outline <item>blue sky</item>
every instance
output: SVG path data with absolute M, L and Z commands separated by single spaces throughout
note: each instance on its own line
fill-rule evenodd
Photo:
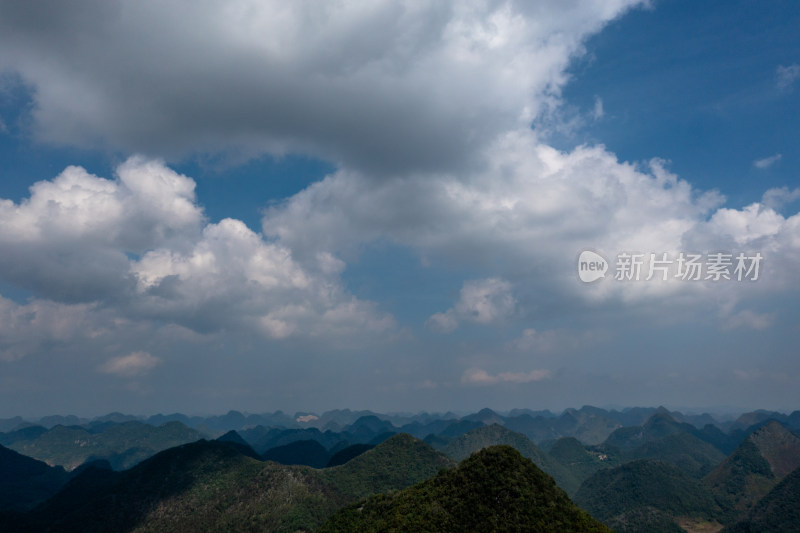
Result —
M 447 2 L 425 5 L 394 1 L 347 4 L 244 2 L 202 4 L 87 2 L 81 8 L 0 2 L 0 415 L 135 413 L 314 410 L 343 407 L 396 411 L 658 405 L 699 410 L 797 409 L 800 372 L 796 268 L 800 261 L 800 228 L 797 148 L 800 143 L 800 10 L 794 2 L 582 1 L 571 3 Z M 709 255 L 715 252 L 763 256 L 758 280 L 689 280 L 617 281 L 615 259 L 623 252 Z M 609 263 L 607 277 L 587 284 L 578 279 L 577 258 L 582 250 L 595 250 Z
M 734 205 L 742 206 L 759 200 L 765 189 L 790 185 L 797 175 L 797 126 L 791 118 L 800 116 L 800 102 L 792 90 L 778 82 L 777 66 L 795 65 L 800 48 L 796 34 L 800 11 L 790 2 L 772 2 L 767 8 L 760 2 L 694 2 L 668 1 L 653 3 L 653 9 L 634 10 L 588 40 L 588 53 L 569 70 L 576 78 L 564 88 L 564 98 L 578 108 L 590 110 L 598 97 L 603 101 L 604 119 L 589 123 L 581 133 L 580 141 L 603 143 L 623 160 L 636 161 L 658 157 L 670 160 L 672 170 L 701 189 L 720 188 Z M 767 170 L 754 167 L 752 163 L 779 154 L 782 158 Z

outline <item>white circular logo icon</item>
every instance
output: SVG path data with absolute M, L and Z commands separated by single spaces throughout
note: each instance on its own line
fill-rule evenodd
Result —
M 580 255 L 578 259 L 578 275 L 581 281 L 586 283 L 590 283 L 605 277 L 608 267 L 608 263 L 604 257 L 593 251 L 589 250 L 584 250 Z

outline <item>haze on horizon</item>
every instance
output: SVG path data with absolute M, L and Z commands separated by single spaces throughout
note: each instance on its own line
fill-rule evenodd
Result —
M 98 0 L 79 4 L 0 2 L 0 417 L 63 414 L 95 416 L 114 411 L 136 414 L 354 410 L 400 412 L 598 406 L 652 406 L 729 413 L 765 408 L 789 413 L 798 408 L 800 373 L 797 269 L 800 265 L 800 44 L 796 36 L 800 10 L 794 2 L 584 0 L 573 2 L 416 2 L 393 0 L 345 3 L 248 1 L 159 3 Z M 678 256 L 697 253 L 706 269 L 715 253 L 730 254 L 729 279 L 680 280 Z M 668 259 L 670 272 L 621 281 L 617 261 L 627 253 Z M 586 284 L 578 277 L 578 257 L 587 249 L 609 261 L 606 277 Z M 739 253 L 750 263 L 759 254 L 758 274 L 734 270 Z

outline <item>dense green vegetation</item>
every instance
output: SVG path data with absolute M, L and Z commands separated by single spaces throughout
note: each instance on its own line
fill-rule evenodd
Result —
M 549 451 L 549 455 L 565 467 L 581 482 L 600 470 L 618 466 L 621 462 L 621 453 L 608 447 L 587 447 L 573 437 L 564 437 L 555 442 Z
M 24 441 L 31 441 L 43 434 L 47 432 L 46 427 L 35 425 L 20 428 L 9 432 L 0 434 L 0 445 L 10 447 L 17 442 Z
M 441 451 L 454 460 L 459 461 L 484 448 L 496 445 L 507 445 L 514 448 L 548 474 L 552 476 L 560 487 L 568 493 L 574 493 L 580 485 L 580 481 L 570 470 L 543 451 L 524 435 L 509 430 L 496 424 L 475 429 L 450 441 Z
M 265 462 L 248 456 L 247 449 L 238 443 L 203 440 L 164 451 L 122 473 L 87 468 L 64 491 L 29 515 L 25 523 L 13 516 L 15 529 L 23 531 L 40 531 L 47 526 L 55 532 L 144 531 L 174 532 L 219 531 L 283 531 L 313 530 L 338 509 L 360 498 L 380 492 L 400 489 L 430 478 L 443 468 L 452 466 L 452 462 L 425 444 L 407 435 L 398 435 L 341 466 L 323 470 Z
M 768 463 L 761 455 L 755 444 L 747 439 L 723 464 L 707 476 L 706 480 L 717 500 L 727 509 L 735 511 L 737 515 L 742 515 L 777 482 Z
M 712 445 L 699 439 L 690 433 L 677 433 L 658 439 L 647 442 L 630 452 L 627 457 L 631 459 L 655 459 L 670 463 L 676 466 L 686 473 L 694 477 L 700 478 L 707 474 L 725 459 L 725 455 Z
M 733 454 L 706 476 L 705 480 L 716 499 L 726 511 L 725 521 L 730 523 L 745 517 L 751 508 L 772 489 L 776 486 L 792 467 L 800 467 L 800 439 L 777 423 L 773 422 L 766 425 L 746 438 Z
M 50 416 L 51 429 L 10 418 L 0 440 L 69 467 L 81 465 L 70 473 L 0 447 L 0 531 L 312 531 L 343 507 L 380 493 L 369 505 L 379 514 L 390 511 L 403 519 L 419 514 L 398 490 L 445 475 L 461 460 L 473 458 L 497 444 L 510 445 L 555 479 L 556 483 L 597 518 L 618 532 L 679 532 L 681 524 L 690 531 L 713 531 L 723 523 L 733 531 L 777 531 L 794 520 L 800 461 L 800 439 L 780 424 L 800 421 L 800 411 L 778 424 L 765 412 L 749 413 L 721 427 L 706 424 L 702 429 L 685 421 L 704 425 L 709 415 L 688 417 L 662 409 L 636 409 L 619 412 L 587 407 L 557 415 L 543 411 L 516 410 L 505 416 L 487 409 L 462 418 L 417 416 L 403 426 L 364 412 L 333 412 L 324 427 L 277 427 L 251 426 L 233 432 L 228 426 L 267 419 L 233 412 L 212 422 L 226 432 L 215 442 L 200 441 L 171 447 L 171 443 L 199 439 L 200 432 L 173 421 L 156 428 L 117 413 L 92 421 Z M 566 435 L 608 435 L 606 442 L 591 445 Z M 249 445 L 266 446 L 270 461 L 310 465 L 316 468 L 269 463 Z M 511 427 L 549 438 L 541 446 Z M 403 433 L 392 436 L 399 427 L 409 427 L 426 442 Z M 294 425 L 294 417 L 281 414 L 275 418 Z M 442 511 L 437 504 L 421 513 Z M 476 481 L 470 486 L 478 491 L 485 487 Z M 722 448 L 733 452 L 725 459 Z M 500 511 L 486 506 L 481 512 Z M 72 420 L 83 425 L 64 426 Z
M 673 465 L 659 461 L 637 460 L 609 470 L 601 470 L 585 481 L 574 497 L 575 502 L 594 516 L 615 528 L 627 531 L 671 531 L 675 529 L 666 523 L 675 517 L 686 516 L 715 519 L 721 510 L 699 481 L 693 479 Z
M 757 449 L 769 464 L 776 478 L 780 480 L 800 466 L 800 438 L 776 421 L 770 421 L 747 438 L 757 445 Z
M 337 513 L 320 529 L 320 533 L 335 532 L 524 532 L 605 532 L 610 530 L 576 507 L 550 477 L 510 446 L 494 446 L 479 451 L 463 461 L 458 468 L 442 472 L 434 478 L 413 487 L 397 492 L 379 495 L 348 507 Z
M 329 467 L 338 466 L 346 463 L 352 459 L 373 448 L 374 446 L 370 444 L 356 444 L 343 448 L 332 455 L 327 465 L 325 466 Z
M 748 515 L 747 519 L 725 529 L 725 533 L 776 533 L 796 531 L 800 528 L 800 467 L 787 476 L 761 500 L 756 504 Z
M 646 506 L 642 507 L 638 507 L 615 516 L 604 522 L 617 533 L 685 533 L 685 530 L 677 524 L 675 520 L 670 514 L 653 507 Z
M 249 443 L 243 439 L 239 433 L 234 430 L 230 430 L 216 439 L 217 441 L 236 443 L 241 445 L 250 447 Z
M 455 463 L 423 442 L 407 434 L 398 434 L 369 451 L 362 454 L 343 465 L 320 471 L 320 477 L 333 485 L 349 498 L 354 500 L 389 490 L 399 489 L 430 478 L 443 469 L 452 468 Z
M 692 434 L 696 436 L 703 433 L 690 424 L 678 422 L 670 414 L 659 412 L 650 417 L 642 426 L 624 427 L 616 430 L 608 436 L 605 442 L 606 445 L 612 446 L 625 452 L 629 452 L 647 443 L 659 440 L 677 434 Z
M 170 422 L 158 427 L 139 422 L 127 422 L 120 424 L 110 424 L 104 431 L 93 432 L 86 428 L 78 426 L 64 426 L 58 425 L 40 434 L 31 440 L 19 440 L 8 446 L 20 453 L 40 460 L 52 465 L 62 465 L 66 470 L 71 470 L 88 461 L 99 459 L 107 459 L 114 469 L 120 470 L 128 468 L 160 451 L 203 438 L 203 434 L 178 422 Z
M 68 479 L 68 474 L 60 467 L 50 467 L 46 463 L 27 457 L 0 445 L 0 511 L 15 510 L 19 511 L 26 510 L 55 494 Z
M 300 440 L 281 446 L 269 449 L 262 456 L 264 460 L 271 461 L 286 465 L 303 465 L 310 466 L 314 468 L 322 468 L 326 466 L 330 458 L 328 451 L 320 444 L 314 440 Z

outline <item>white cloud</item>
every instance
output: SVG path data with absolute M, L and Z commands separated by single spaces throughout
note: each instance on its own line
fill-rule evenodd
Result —
M 456 329 L 460 321 L 464 321 L 486 325 L 501 321 L 511 316 L 514 312 L 516 302 L 511 292 L 511 285 L 506 281 L 495 278 L 490 279 L 465 281 L 459 294 L 460 298 L 452 308 L 443 313 L 438 313 L 431 316 L 428 322 L 429 326 L 443 332 L 450 332 Z
M 0 296 L 0 360 L 5 361 L 17 360 L 43 349 L 69 345 L 81 341 L 107 336 L 113 328 L 113 321 L 106 315 L 97 312 L 95 305 L 85 304 L 66 305 L 37 299 L 22 305 Z
M 592 117 L 595 121 L 600 119 L 606 114 L 604 113 L 603 100 L 599 96 L 596 96 L 593 110 Z
M 451 310 L 443 313 L 436 313 L 429 318 L 426 324 L 430 328 L 443 333 L 449 333 L 456 330 L 459 325 L 458 319 L 455 317 L 455 313 Z
M 0 69 L 17 73 L 31 88 L 33 129 L 39 139 L 59 144 L 97 147 L 103 145 L 129 152 L 166 155 L 232 150 L 240 154 L 306 152 L 363 170 L 459 168 L 474 150 L 509 128 L 529 124 L 545 103 L 554 100 L 567 78 L 563 71 L 572 57 L 582 52 L 582 41 L 633 4 L 633 0 L 581 0 L 574 2 L 416 2 L 397 0 L 328 3 L 237 0 L 225 2 L 129 2 L 105 0 L 92 2 L 81 9 L 59 4 L 42 9 L 27 3 L 3 3 L 0 7 Z
M 295 262 L 288 248 L 266 241 L 237 220 L 225 219 L 204 229 L 202 238 L 187 252 L 161 248 L 147 252 L 140 260 L 131 264 L 131 270 L 137 281 L 138 308 L 143 314 L 165 318 L 201 331 L 225 327 L 239 327 L 247 321 L 270 337 L 282 339 L 295 333 L 307 335 L 383 332 L 393 328 L 394 322 L 391 317 L 382 313 L 371 303 L 358 300 L 347 294 L 335 277 L 331 276 L 330 256 L 322 253 L 318 273 L 308 271 Z
M 779 211 L 784 206 L 792 203 L 800 199 L 800 187 L 790 191 L 786 186 L 783 187 L 770 189 L 765 192 L 762 197 L 761 203 L 765 208 Z
M 138 351 L 126 355 L 113 358 L 107 361 L 97 369 L 101 372 L 129 378 L 136 377 L 146 374 L 161 363 L 161 360 L 146 352 Z
M 516 373 L 510 372 L 502 372 L 495 375 L 492 375 L 482 369 L 476 368 L 466 369 L 461 378 L 461 384 L 484 386 L 502 383 L 510 383 L 521 384 L 535 382 L 545 380 L 550 378 L 550 372 L 547 370 L 533 370 L 527 373 L 521 372 Z
M 0 276 L 34 292 L 37 297 L 58 302 L 98 302 L 127 319 L 167 321 L 202 332 L 243 328 L 275 338 L 291 336 L 336 336 L 382 334 L 396 326 L 392 317 L 380 311 L 375 304 L 354 298 L 342 286 L 338 277 L 345 265 L 331 253 L 317 253 L 301 267 L 288 247 L 266 240 L 246 227 L 241 221 L 230 219 L 208 225 L 194 197 L 194 181 L 167 168 L 163 163 L 135 156 L 118 167 L 116 181 L 92 176 L 80 167 L 70 167 L 53 180 L 37 182 L 31 189 L 31 197 L 18 204 L 0 199 Z
M 762 159 L 755 160 L 753 163 L 754 166 L 759 169 L 764 169 L 768 168 L 772 166 L 779 161 L 783 156 L 779 153 Z
M 202 210 L 195 204 L 194 181 L 167 168 L 162 162 L 132 157 L 117 168 L 118 179 L 112 181 L 89 174 L 82 167 L 70 166 L 51 181 L 39 181 L 30 188 L 31 196 L 18 205 L 6 200 L 0 204 L 0 219 L 3 223 L 2 242 L 23 241 L 29 243 L 55 238 L 73 243 L 84 240 L 100 244 L 113 245 L 128 251 L 138 252 L 168 240 L 171 235 L 196 228 L 203 220 Z
M 717 210 L 706 225 L 714 234 L 731 238 L 737 245 L 743 245 L 763 238 L 777 235 L 784 226 L 785 218 L 773 210 L 756 203 L 747 206 L 740 210 L 727 208 Z
M 278 238 L 294 250 L 349 250 L 357 243 L 389 235 L 401 243 L 419 248 L 428 257 L 456 256 L 479 262 L 523 261 L 530 265 L 556 253 L 571 258 L 582 246 L 593 245 L 598 248 L 616 246 L 629 249 L 678 249 L 682 235 L 722 200 L 717 193 L 698 194 L 687 183 L 668 173 L 657 160 L 647 173 L 620 162 L 602 147 L 580 147 L 567 154 L 538 143 L 534 132 L 521 130 L 508 134 L 483 152 L 482 163 L 469 173 L 422 175 L 374 185 L 357 172 L 342 170 L 268 211 L 264 220 L 264 233 Z
M 776 84 L 779 90 L 784 91 L 792 91 L 795 82 L 800 76 L 800 65 L 796 64 L 792 64 L 787 66 L 779 65 L 776 70 Z
M 365 243 L 387 239 L 416 251 L 429 265 L 465 265 L 487 276 L 513 284 L 519 317 L 532 313 L 547 317 L 549 308 L 565 308 L 590 301 L 617 300 L 631 303 L 670 299 L 684 307 L 694 305 L 697 312 L 710 304 L 708 284 L 675 281 L 619 283 L 609 280 L 589 286 L 577 282 L 574 261 L 579 250 L 595 249 L 612 255 L 622 251 L 677 254 L 682 251 L 763 252 L 770 273 L 759 281 L 758 291 L 770 291 L 789 283 L 800 251 L 800 215 L 785 217 L 759 202 L 741 209 L 721 207 L 725 198 L 715 191 L 699 192 L 667 170 L 663 161 L 653 160 L 646 168 L 620 162 L 602 146 L 583 146 L 564 153 L 540 143 L 533 131 L 524 130 L 509 133 L 484 151 L 479 165 L 468 172 L 416 175 L 379 183 L 345 168 L 265 212 L 263 232 L 292 249 L 300 259 L 322 250 L 344 257 L 356 253 Z M 430 317 L 428 327 L 446 332 L 455 330 L 473 311 L 480 324 L 492 313 L 481 315 L 463 297 L 460 304 Z M 716 293 L 737 293 L 742 285 L 714 286 Z
M 49 298 L 71 301 L 93 301 L 126 289 L 130 284 L 127 253 L 140 253 L 157 246 L 176 246 L 199 235 L 203 222 L 202 209 L 195 204 L 194 181 L 167 168 L 161 162 L 132 157 L 117 169 L 117 180 L 108 180 L 90 174 L 80 167 L 68 167 L 53 180 L 36 182 L 30 189 L 30 197 L 17 204 L 8 200 L 0 200 L 0 276 Z
M 505 325 L 494 336 L 525 328 L 519 337 L 492 347 L 527 369 L 526 356 L 572 352 L 606 337 L 599 333 L 549 328 L 566 314 L 579 322 L 592 311 L 623 326 L 648 312 L 657 326 L 708 315 L 730 330 L 772 328 L 779 314 L 742 309 L 740 296 L 794 288 L 800 256 L 800 215 L 783 214 L 778 210 L 798 198 L 798 191 L 770 189 L 759 202 L 743 208 L 728 207 L 720 193 L 698 191 L 671 173 L 663 161 L 627 165 L 602 146 L 583 146 L 564 152 L 545 145 L 541 125 L 551 118 L 565 131 L 604 117 L 603 99 L 596 97 L 593 108 L 560 112 L 568 62 L 583 52 L 583 41 L 634 2 L 590 0 L 570 2 L 402 2 L 339 3 L 252 1 L 156 3 L 97 0 L 78 10 L 67 4 L 0 3 L 0 71 L 9 72 L 32 103 L 21 120 L 36 140 L 117 153 L 143 153 L 168 158 L 210 153 L 243 159 L 266 152 L 311 154 L 332 161 L 338 171 L 266 212 L 261 235 L 232 218 L 209 225 L 194 194 L 194 181 L 171 170 L 162 159 L 135 156 L 120 166 L 114 179 L 103 179 L 75 166 L 33 187 L 29 198 L 19 203 L 0 199 L 0 279 L 34 294 L 26 305 L 0 299 L 0 359 L 17 361 L 34 352 L 51 354 L 68 344 L 90 370 L 132 375 L 154 369 L 159 360 L 138 350 L 144 337 L 153 353 L 183 353 L 187 360 L 218 359 L 218 353 L 248 354 L 255 368 L 281 367 L 271 382 L 289 398 L 311 397 L 284 376 L 318 374 L 360 385 L 371 364 L 341 365 L 340 373 L 305 368 L 310 355 L 352 346 L 360 364 L 377 355 L 364 347 L 370 339 L 394 340 L 399 328 L 391 314 L 349 292 L 342 278 L 349 261 L 372 242 L 389 242 L 415 252 L 426 266 L 470 273 L 451 307 L 428 318 L 429 327 L 447 332 L 466 324 Z M 621 251 L 739 250 L 764 252 L 766 269 L 758 283 L 709 286 L 702 283 L 578 283 L 574 272 L 576 253 L 587 248 L 610 253 Z M 388 349 L 397 373 L 386 379 L 432 389 L 453 385 L 412 374 L 438 358 L 415 346 Z M 547 381 L 548 370 L 489 373 L 483 355 L 475 355 L 461 379 L 462 384 L 493 385 Z M 797 64 L 777 69 L 778 87 L 788 91 L 796 84 Z M 236 373 L 229 383 L 243 388 L 241 372 L 217 363 L 197 369 Z M 753 163 L 765 167 L 778 161 L 778 154 Z M 461 344 L 458 357 L 469 360 L 471 347 Z M 614 347 L 605 351 L 609 360 L 623 360 Z M 129 353 L 100 364 L 91 358 Z M 8 366 L 23 369 L 34 362 L 20 361 Z M 255 388 L 267 388 L 257 374 Z

